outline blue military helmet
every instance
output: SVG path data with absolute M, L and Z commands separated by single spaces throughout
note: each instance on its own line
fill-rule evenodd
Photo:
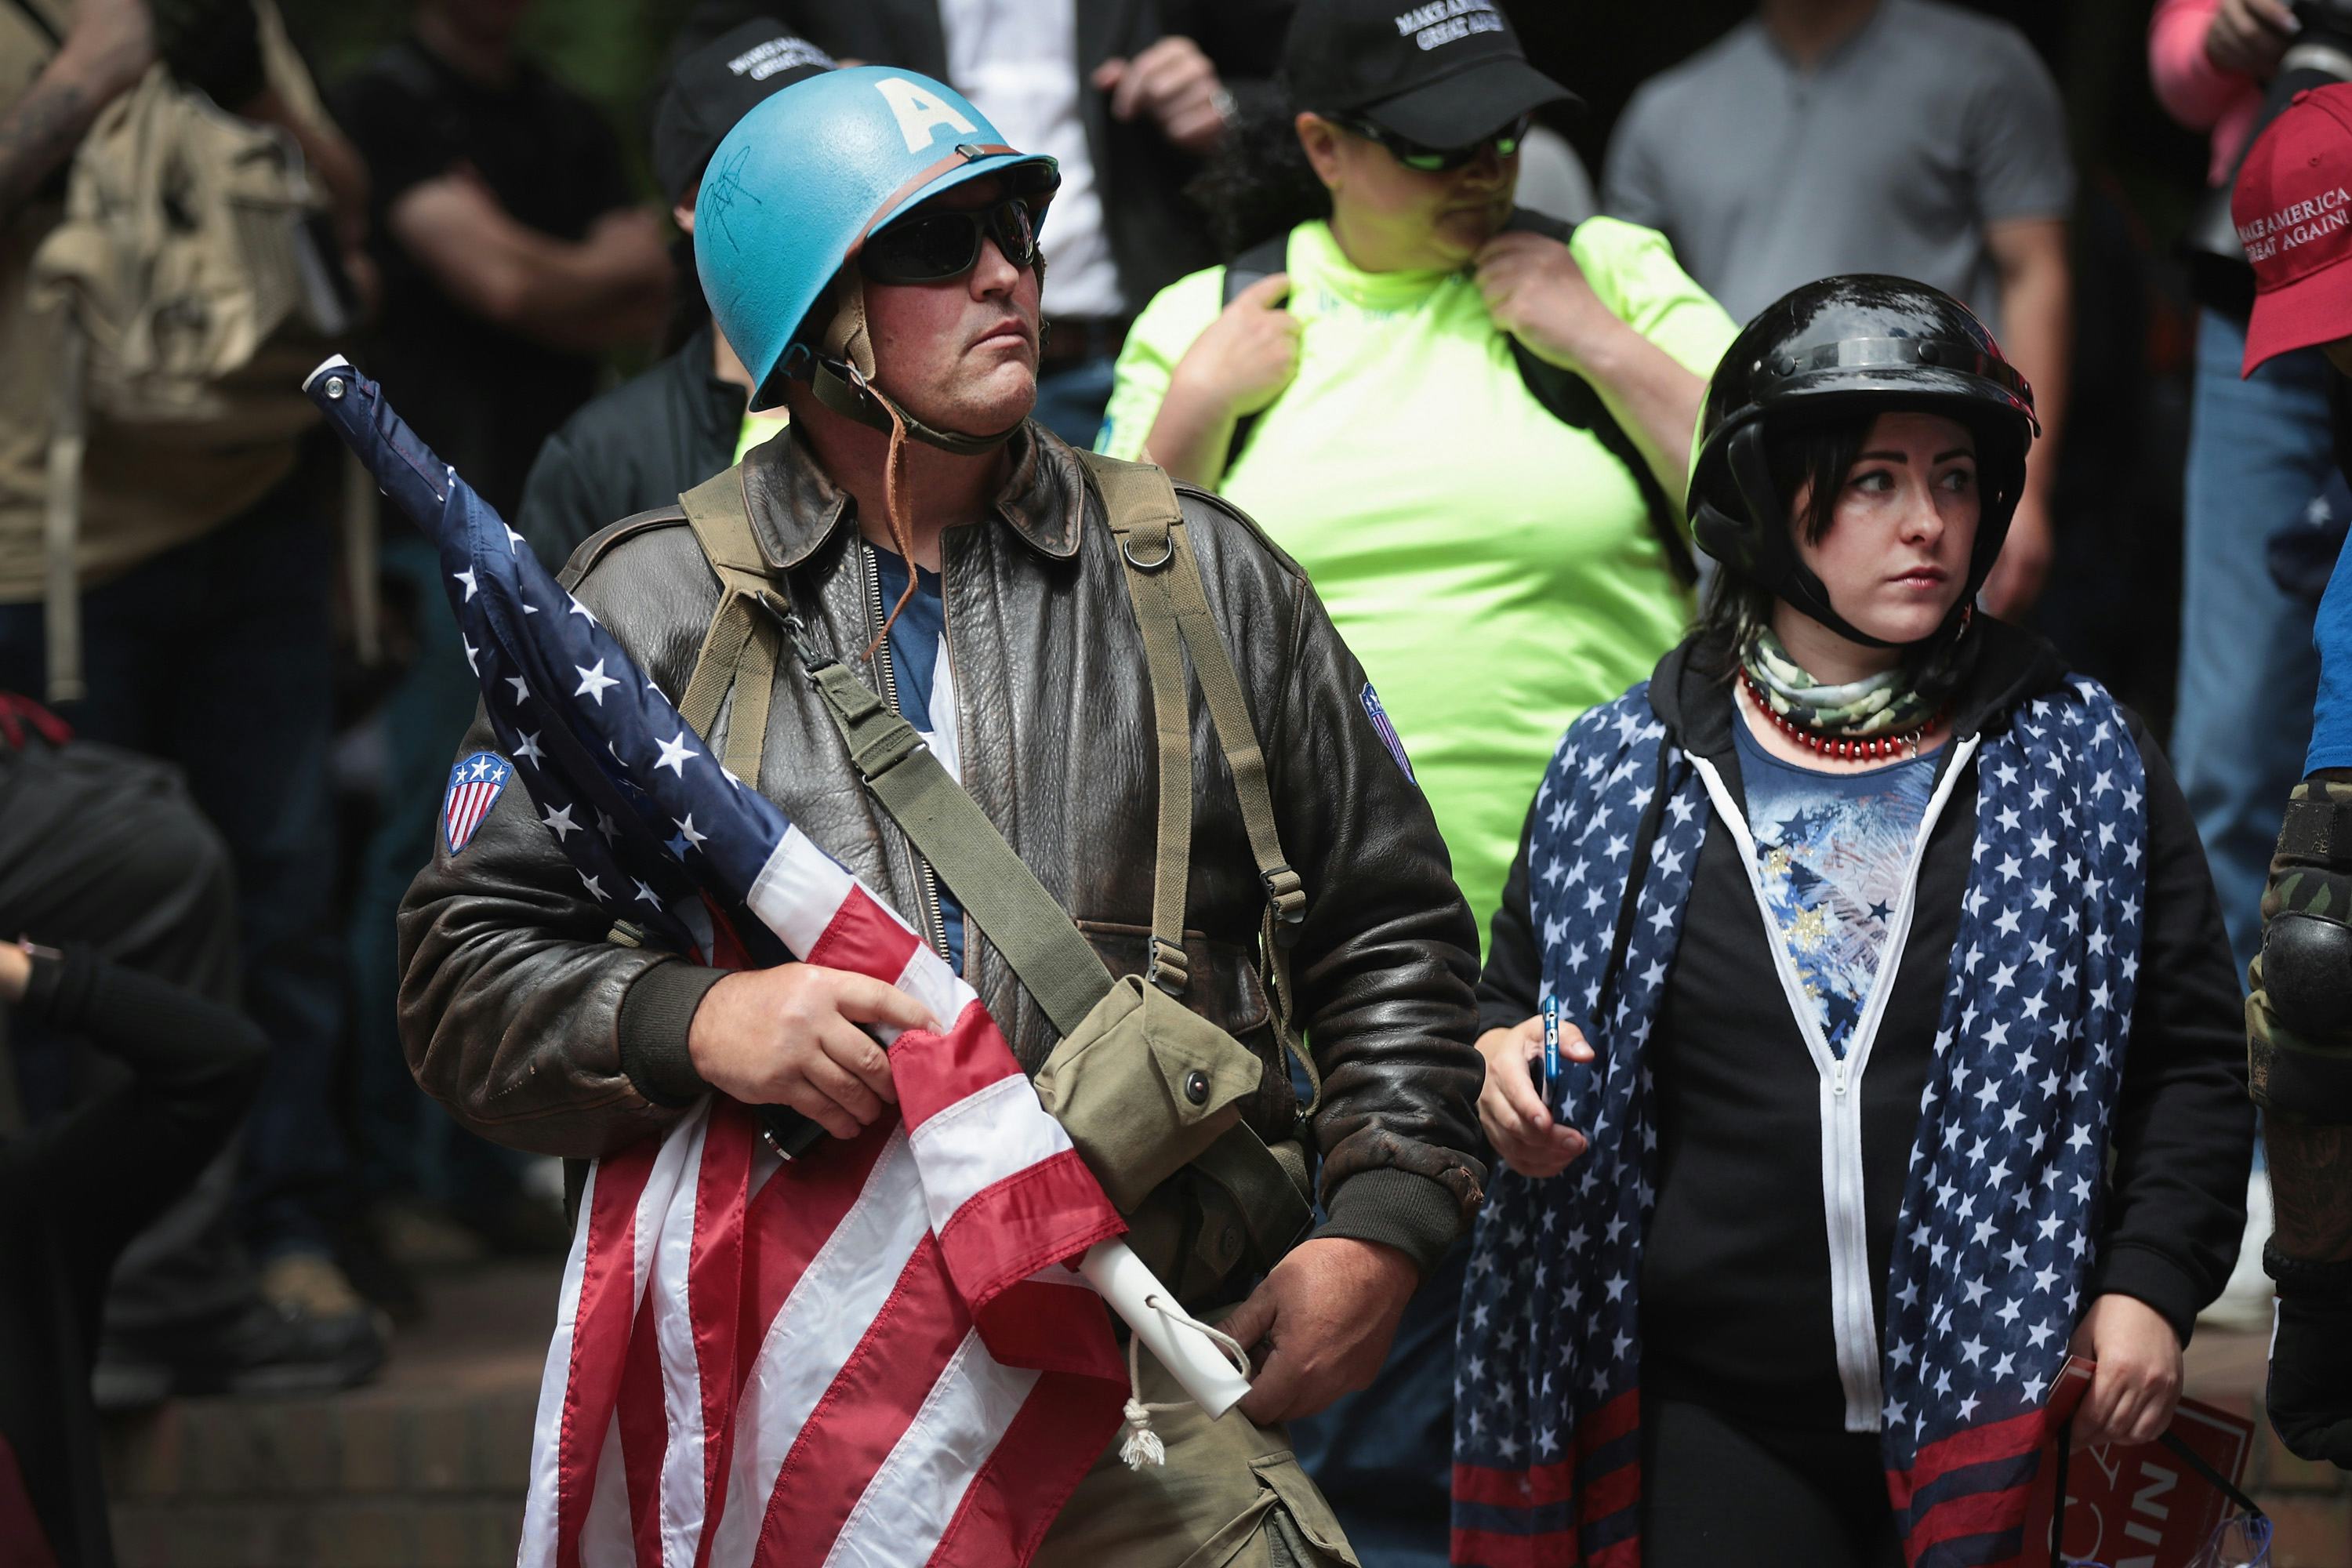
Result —
M 1017 192 L 1051 192 L 1060 179 L 1052 157 L 1017 153 L 971 102 L 940 82 L 909 70 L 867 66 L 824 72 L 784 89 L 754 107 L 729 132 L 712 155 L 697 200 L 693 240 L 698 276 L 718 325 L 754 378 L 753 410 L 777 405 L 787 374 L 808 374 L 827 404 L 870 424 L 889 424 L 871 404 L 880 395 L 864 384 L 875 373 L 863 328 L 863 289 L 852 268 L 831 321 L 810 319 L 868 235 L 939 194 L 974 178 L 1007 174 Z M 992 444 L 1003 436 L 974 438 L 923 430 L 908 419 L 908 434 L 954 447 Z

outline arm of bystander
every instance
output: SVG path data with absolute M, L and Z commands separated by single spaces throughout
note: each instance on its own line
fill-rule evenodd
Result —
M 2000 558 L 1983 592 L 1994 614 L 2015 620 L 2032 608 L 2043 588 L 2053 550 L 2049 502 L 2061 452 L 2073 332 L 2068 224 L 2075 187 L 2063 102 L 2050 70 L 2022 36 L 2005 26 L 1988 31 L 1959 132 L 1977 217 L 1999 286 L 1999 335 L 2011 361 L 2032 384 L 2042 435 L 2032 452 L 2026 487 Z
M 2032 384 L 2042 432 L 2031 457 L 2026 484 L 2000 556 L 1982 592 L 1987 608 L 2007 619 L 2021 619 L 2032 608 L 2046 583 L 2055 546 L 2049 500 L 2058 467 L 2070 369 L 2073 314 L 2067 223 L 2060 218 L 2023 218 L 1990 224 L 1985 239 L 2000 277 L 2003 342 L 2011 358 Z
M 12 218 L 70 157 L 104 108 L 137 82 L 157 58 L 153 26 L 144 0 L 83 0 L 58 49 L 31 84 L 0 116 L 0 222 Z
M 393 201 L 386 216 L 389 232 L 454 300 L 488 321 L 554 346 L 585 353 L 652 339 L 667 312 L 671 265 L 656 217 L 650 211 L 625 209 L 604 214 L 580 242 L 559 239 L 530 227 L 509 214 L 484 180 L 463 165 L 411 187 Z
M 1476 259 L 1476 279 L 1496 322 L 1539 357 L 1585 375 L 1650 464 L 1668 496 L 1679 498 L 1687 486 L 1692 437 L 1708 375 L 1738 330 L 1721 308 L 1683 271 L 1662 235 L 1615 220 L 1599 217 L 1578 226 L 1568 245 L 1535 232 L 1507 231 L 1487 243 Z

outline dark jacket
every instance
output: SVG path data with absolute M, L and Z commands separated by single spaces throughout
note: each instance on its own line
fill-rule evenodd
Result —
M 1281 842 L 1309 900 L 1292 958 L 1298 1015 L 1323 1073 L 1324 1104 L 1314 1120 L 1330 1230 L 1398 1245 L 1425 1267 L 1450 1241 L 1481 1194 L 1473 1105 L 1483 1074 L 1472 1045 L 1475 929 L 1425 802 L 1381 741 L 1360 699 L 1367 681 L 1297 567 L 1217 497 L 1182 489 L 1188 532 L 1265 750 Z M 958 675 L 961 782 L 1045 886 L 1077 920 L 1115 974 L 1143 972 L 1151 905 L 1157 769 L 1145 654 L 1102 503 L 1076 454 L 1033 422 L 1013 442 L 1009 477 L 991 516 L 943 535 L 946 628 Z M 520 790 L 508 789 L 461 855 L 437 850 L 402 908 L 400 1026 L 417 1079 L 467 1124 L 506 1144 L 569 1156 L 598 1156 L 666 1128 L 703 1088 L 688 1059 L 688 1025 L 719 972 L 604 941 L 611 918 L 590 901 Z M 1293 1136 L 1298 1114 L 1252 956 L 1265 900 L 1229 773 L 1195 685 L 1191 700 L 1195 774 L 1186 1003 L 1255 1047 L 1268 1069 L 1243 1115 L 1266 1139 Z M 873 560 L 845 495 L 788 433 L 750 452 L 742 468 L 754 531 L 819 645 L 857 667 L 877 629 Z M 919 870 L 910 845 L 862 789 L 818 695 L 787 664 L 774 688 L 760 789 L 895 909 L 917 909 Z M 719 593 L 681 512 L 671 507 L 615 524 L 575 556 L 576 593 L 668 692 L 681 690 Z M 972 931 L 966 972 L 1024 1066 L 1034 1071 L 1057 1037 L 998 952 Z M 464 750 L 498 746 L 478 717 Z
M 12 1563 L 48 1559 L 7 1529 L 7 1486 L 18 1479 L 55 1560 L 62 1564 L 110 1565 L 97 1415 L 90 1404 L 89 1377 L 108 1279 L 125 1245 L 175 1197 L 233 1132 L 267 1062 L 268 1042 L 244 1016 L 168 982 L 74 948 L 58 958 L 36 957 L 25 998 L 0 1027 L 39 1033 L 62 1048 L 56 1074 L 68 1087 L 64 1102 L 26 1128 L 0 1127 L 0 1558 Z M 0 1049 L 0 1072 L 15 1077 L 17 1061 Z
M 541 447 L 526 479 L 514 525 L 551 570 L 560 569 L 579 545 L 615 518 L 674 504 L 683 492 L 730 466 L 740 435 L 748 395 L 743 389 L 718 377 L 712 371 L 712 327 L 707 322 L 677 353 L 576 410 Z
M 1711 816 L 1653 1040 L 1659 1171 L 1641 1282 L 1646 1390 L 1749 1411 L 1774 1425 L 1837 1428 L 1843 1407 L 1832 1334 L 1828 1241 L 1822 1225 L 1818 1077 L 1781 995 L 1771 944 L 1730 831 Z M 2138 991 L 2113 1137 L 2116 1152 L 2092 1291 L 2133 1295 L 2158 1310 L 2186 1342 L 2196 1313 L 2218 1295 L 2236 1259 L 2252 1145 L 2239 993 L 2205 858 L 2178 786 L 2153 739 L 2131 718 L 2147 779 L 2148 878 Z M 1874 1278 L 1886 1279 L 1975 840 L 1975 812 L 1953 808 L 1939 818 L 1920 871 L 1916 913 L 1863 1087 L 1865 1202 Z M 1732 693 L 1709 653 L 1686 641 L 1658 666 L 1650 698 L 1674 744 L 1712 762 L 1738 791 Z M 1982 653 L 1956 709 L 1953 734 L 1997 729 L 2019 705 L 2062 683 L 2066 672 L 2052 648 L 2033 635 L 1989 621 Z M 1540 951 L 1531 923 L 1526 837 L 1496 912 L 1480 994 L 1482 1029 L 1512 1026 L 1537 1011 Z
M 1202 215 L 1182 196 L 1182 187 L 1198 170 L 1197 161 L 1170 144 L 1148 115 L 1123 124 L 1109 118 L 1108 97 L 1086 81 L 1095 68 L 1113 58 L 1132 58 L 1163 36 L 1192 37 L 1216 66 L 1224 87 L 1241 96 L 1262 89 L 1275 73 L 1296 0 L 1075 0 L 1080 106 L 1088 152 L 1127 308 L 1136 310 L 1168 283 L 1219 260 Z M 754 16 L 772 16 L 843 60 L 901 66 L 963 88 L 950 74 L 946 37 L 936 0 L 726 0 L 698 12 L 697 22 L 713 28 Z

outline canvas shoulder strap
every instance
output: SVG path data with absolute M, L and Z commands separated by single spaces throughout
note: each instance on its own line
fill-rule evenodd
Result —
M 759 750 L 739 758 L 740 739 L 753 710 L 762 737 L 781 648 L 785 638 L 820 694 L 864 783 L 958 897 L 966 913 L 996 947 L 1061 1035 L 1075 1032 L 1115 984 L 1091 944 L 908 723 L 842 663 L 808 643 L 791 610 L 771 595 L 739 470 L 731 469 L 681 497 L 682 508 L 722 585 L 721 603 L 704 638 L 680 710 L 704 733 L 730 686 L 738 695 L 726 754 L 739 777 L 757 779 Z M 1202 1173 L 1234 1194 L 1271 1263 L 1307 1224 L 1305 1157 L 1295 1144 L 1276 1155 L 1245 1123 L 1236 1122 L 1194 1162 Z M 1183 798 L 1184 841 L 1189 849 L 1192 765 L 1180 668 L 1163 651 L 1153 658 L 1155 696 L 1166 667 L 1175 680 L 1179 744 L 1172 773 Z M 1155 928 L 1174 933 L 1176 967 L 1164 964 L 1156 983 L 1181 990 L 1181 904 L 1190 865 L 1180 853 L 1171 925 L 1158 924 L 1167 900 L 1162 884 L 1155 884 Z M 1155 469 L 1139 469 L 1156 478 L 1165 499 L 1150 498 L 1169 526 L 1181 521 L 1166 479 Z M 1285 983 L 1276 992 L 1276 1014 L 1283 1045 L 1295 1052 Z M 1118 480 L 1122 505 L 1133 509 L 1149 489 L 1131 479 Z M 1164 815 L 1160 828 L 1164 847 L 1171 828 Z M 1262 756 L 1255 775 L 1264 790 Z
M 29 26 L 45 40 L 48 49 L 52 54 L 62 46 L 63 38 L 60 23 L 53 20 L 38 6 L 26 0 L 10 0 L 10 8 L 25 20 Z
M 1103 495 L 1111 531 L 1117 535 L 1152 677 L 1163 764 L 1175 759 L 1179 744 L 1189 764 L 1190 730 L 1181 680 L 1183 659 L 1188 655 L 1235 784 L 1247 837 L 1267 900 L 1286 924 L 1296 924 L 1305 911 L 1303 882 L 1286 863 L 1278 837 L 1266 763 L 1232 658 L 1209 606 L 1172 483 L 1160 468 L 1080 452 Z M 1189 859 L 1189 841 L 1172 847 L 1164 808 L 1160 850 L 1163 875 L 1171 851 Z M 1167 805 L 1169 767 L 1162 766 L 1163 809 Z M 1169 700 L 1161 701 L 1163 682 L 1172 688 Z M 1184 775 L 1189 823 L 1189 765 Z
M 966 911 L 1006 959 L 1060 1033 L 1074 1030 L 1112 986 L 1109 973 L 1066 913 L 922 742 L 914 728 L 842 663 L 811 647 L 795 650 L 841 735 L 860 777 L 957 896 Z M 731 469 L 681 497 L 684 510 L 722 584 L 722 600 L 708 631 L 680 711 L 702 729 L 731 685 L 738 693 L 726 749 L 730 772 L 755 780 L 785 624 L 765 595 L 769 580 L 752 532 L 740 469 Z M 742 738 L 756 726 L 758 742 Z
M 1265 755 L 1228 649 L 1209 606 L 1173 485 L 1160 468 L 1080 452 L 1104 499 L 1108 525 L 1118 540 L 1125 575 L 1146 651 L 1160 761 L 1160 805 L 1152 939 L 1155 964 L 1172 951 L 1181 962 L 1182 902 L 1191 858 L 1190 713 L 1181 673 L 1188 654 L 1230 772 L 1266 904 L 1262 927 L 1264 971 L 1280 1043 L 1299 1062 L 1310 1086 L 1309 1112 L 1319 1100 L 1319 1074 L 1297 1036 L 1287 954 L 1303 921 L 1306 902 L 1303 880 L 1288 865 L 1280 842 Z
M 719 605 L 708 626 L 679 706 L 682 716 L 699 733 L 708 736 L 729 689 L 739 689 L 721 764 L 739 779 L 757 786 L 780 646 L 780 629 L 760 603 L 766 583 L 764 563 L 751 525 L 740 466 L 731 468 L 680 496 L 681 509 L 721 587 Z

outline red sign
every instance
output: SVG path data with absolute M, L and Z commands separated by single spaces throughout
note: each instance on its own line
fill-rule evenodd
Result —
M 2071 1563 L 2096 1563 L 2109 1568 L 2206 1568 L 2205 1550 L 2233 1507 L 2222 1493 L 2161 1442 L 2137 1447 L 2099 1446 L 2075 1451 L 2069 1457 L 2062 1555 Z M 2221 1475 L 2241 1485 L 2252 1444 L 2252 1422 L 2193 1400 L 2182 1399 L 2169 1431 Z M 2095 1363 L 2076 1356 L 2070 1359 L 2052 1390 L 2051 1409 L 2061 1417 L 2072 1413 L 2090 1386 Z M 2055 1467 L 2029 1520 L 2027 1542 L 2048 1541 Z

